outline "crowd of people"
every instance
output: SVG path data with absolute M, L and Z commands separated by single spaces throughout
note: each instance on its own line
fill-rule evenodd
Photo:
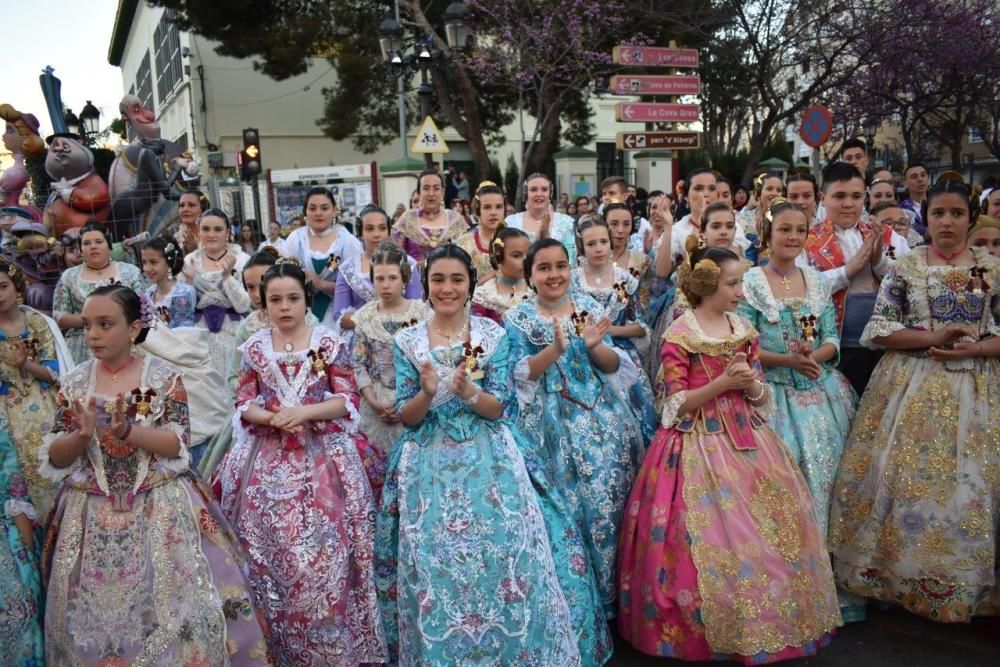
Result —
M 906 169 L 910 197 L 903 202 L 848 144 L 819 181 L 809 172 L 762 173 L 748 191 L 704 167 L 688 172 L 677 196 L 651 191 L 642 206 L 622 176 L 604 180 L 600 200 L 557 198 L 547 175 L 531 174 L 513 213 L 502 188 L 428 170 L 420 175 L 412 203 L 392 215 L 370 204 L 347 226 L 337 223 L 337 201 L 323 186 L 308 190 L 299 226 L 284 238 L 274 224 L 262 244 L 234 232 L 227 213 L 186 196 L 179 235 L 153 238 L 131 259 L 99 222 L 88 222 L 67 246 L 80 260 L 58 277 L 51 316 L 24 304 L 32 278 L 10 258 L 0 259 L 0 487 L 5 539 L 0 549 L 0 663 L 20 665 L 234 664 L 603 665 L 613 656 L 613 632 L 644 653 L 693 661 L 728 659 L 757 664 L 816 654 L 875 600 L 942 623 L 1000 614 L 1000 188 L 977 193 L 956 174 L 944 174 L 931 186 L 920 164 Z M 449 196 L 470 201 L 468 211 L 446 205 Z

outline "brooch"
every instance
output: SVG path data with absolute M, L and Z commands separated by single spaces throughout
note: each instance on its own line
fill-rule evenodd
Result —
M 331 255 L 328 260 L 327 270 L 331 271 L 335 271 L 338 269 L 341 259 L 338 255 Z
M 985 280 L 986 269 L 978 266 L 974 266 L 970 268 L 970 278 L 968 288 L 975 296 L 982 296 L 983 293 L 989 291 L 989 286 Z
M 313 369 L 318 374 L 322 374 L 326 369 L 326 353 L 324 349 L 320 348 L 316 350 L 310 350 L 307 355 Z
M 170 324 L 170 316 L 169 309 L 165 306 L 159 306 L 157 311 L 161 320 L 166 324 Z
M 582 336 L 584 330 L 586 325 L 586 321 L 589 314 L 588 311 L 577 312 L 575 309 L 570 318 L 578 336 Z
M 479 364 L 479 357 L 485 352 L 481 346 L 472 347 L 471 341 L 464 342 L 464 361 L 468 377 L 472 380 L 479 380 L 483 378 L 484 374 Z
M 802 337 L 806 342 L 811 343 L 815 341 L 815 328 L 817 320 L 815 315 L 809 314 L 811 315 L 800 317 L 799 320 L 802 331 Z
M 894 245 L 888 244 L 885 249 L 885 255 L 889 258 L 895 260 L 896 258 Z
M 153 398 L 158 394 L 155 390 L 151 388 L 144 391 L 140 388 L 136 388 L 131 391 L 132 402 L 135 406 L 137 416 L 142 417 L 148 416 L 152 410 L 152 404 Z
M 613 289 L 617 297 L 623 304 L 627 305 L 629 301 L 629 296 L 624 282 L 618 282 L 613 285 Z

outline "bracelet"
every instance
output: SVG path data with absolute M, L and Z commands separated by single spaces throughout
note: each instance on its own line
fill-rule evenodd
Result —
M 473 395 L 466 399 L 463 399 L 464 403 L 469 406 L 473 406 L 477 404 L 481 396 L 481 392 L 477 390 Z
M 744 390 L 744 394 L 749 401 L 754 402 L 761 400 L 765 395 L 766 389 L 766 385 L 758 380 L 755 380 L 754 383 L 760 385 L 760 392 L 755 396 L 750 395 L 747 390 Z
M 126 426 L 124 431 L 122 435 L 116 436 L 120 441 L 125 442 L 130 434 L 132 429 L 132 424 L 130 421 L 126 421 Z

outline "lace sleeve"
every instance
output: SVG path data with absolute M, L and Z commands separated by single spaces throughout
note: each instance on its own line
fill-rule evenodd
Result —
M 190 467 L 190 458 L 188 449 L 190 445 L 190 420 L 188 406 L 188 398 L 180 374 L 174 376 L 165 392 L 162 422 L 158 427 L 175 434 L 178 440 L 179 450 L 178 457 L 156 457 L 156 465 L 161 468 L 178 474 L 187 471 Z
M 65 467 L 59 467 L 52 463 L 49 457 L 49 452 L 52 445 L 57 439 L 69 432 L 72 422 L 70 404 L 61 389 L 57 396 L 55 416 L 52 432 L 44 435 L 42 439 L 42 443 L 38 450 L 38 471 L 41 476 L 53 482 L 58 483 L 83 468 L 85 455 L 78 457 L 69 465 Z
M 661 415 L 661 425 L 668 428 L 674 426 L 684 419 L 688 415 L 678 413 L 686 400 L 691 360 L 686 350 L 672 342 L 664 342 L 661 351 L 661 365 L 665 398 Z
M 874 340 L 878 338 L 888 336 L 907 327 L 903 323 L 903 318 L 908 309 L 908 300 L 907 285 L 904 278 L 898 271 L 896 263 L 890 266 L 886 275 L 881 284 L 880 290 L 870 319 L 861 336 L 860 343 L 864 346 L 873 349 L 884 348 Z

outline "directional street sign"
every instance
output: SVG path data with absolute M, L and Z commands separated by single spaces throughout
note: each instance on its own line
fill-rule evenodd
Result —
M 700 93 L 700 78 L 696 76 L 641 76 L 619 75 L 611 77 L 609 87 L 614 94 L 623 95 L 696 95 Z
M 617 103 L 615 109 L 616 121 L 623 122 L 697 122 L 700 117 L 700 106 L 696 104 L 629 103 Z
M 700 63 L 698 50 L 694 49 L 667 48 L 661 47 L 640 47 L 618 46 L 613 48 L 613 63 L 624 65 L 659 66 L 666 66 L 678 68 L 698 68 Z
M 616 137 L 617 149 L 622 150 L 647 150 L 662 149 L 679 150 L 700 148 L 700 133 L 694 132 L 659 132 L 629 133 L 619 132 Z
M 443 154 L 449 152 L 449 148 L 443 137 L 441 132 L 434 122 L 431 116 L 427 115 L 425 118 L 415 138 L 410 150 L 413 153 L 438 153 Z

